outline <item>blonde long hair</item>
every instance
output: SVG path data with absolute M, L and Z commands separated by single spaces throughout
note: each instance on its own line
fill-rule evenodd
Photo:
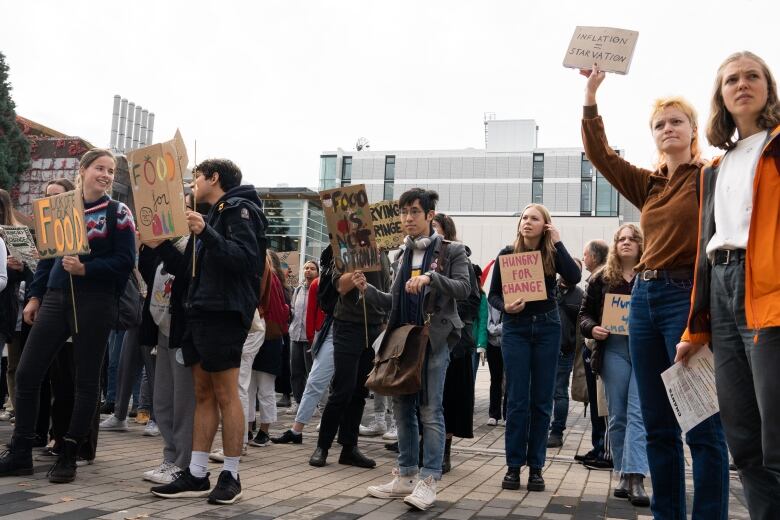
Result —
M 644 239 L 643 234 L 639 227 L 634 224 L 629 223 L 620 226 L 616 231 L 613 237 L 613 241 L 610 247 L 606 263 L 601 272 L 602 277 L 607 286 L 611 288 L 620 284 L 623 280 L 623 272 L 622 263 L 617 253 L 618 240 L 621 233 L 624 229 L 631 229 L 634 239 L 637 241 L 639 248 L 637 264 L 643 253 L 644 247 Z
M 541 252 L 542 262 L 546 276 L 554 276 L 556 272 L 555 267 L 555 258 L 556 250 L 549 233 L 543 231 L 538 250 Z M 513 252 L 517 253 L 533 250 L 526 248 L 520 229 L 522 224 L 522 217 L 528 209 L 536 209 L 542 216 L 545 224 L 551 224 L 551 216 L 547 208 L 542 204 L 531 203 L 526 206 L 521 213 L 521 217 L 517 227 L 517 235 L 513 245 Z

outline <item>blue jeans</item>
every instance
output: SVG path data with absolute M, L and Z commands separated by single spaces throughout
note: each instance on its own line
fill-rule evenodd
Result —
M 637 277 L 633 290 L 629 319 L 631 360 L 634 368 L 647 438 L 647 454 L 652 480 L 653 493 L 651 507 L 654 518 L 661 520 L 686 520 L 686 508 L 684 455 L 680 429 L 669 402 L 660 374 L 672 365 L 676 352 L 676 346 L 686 325 L 690 304 L 691 281 L 661 280 L 645 282 Z M 693 460 L 694 494 L 692 520 L 726 520 L 728 511 L 728 455 L 719 413 L 687 432 L 686 438 Z
M 117 373 L 125 331 L 121 331 L 111 330 L 108 341 L 108 364 L 107 375 L 106 402 L 115 403 L 117 383 Z
M 303 424 L 307 424 L 311 418 L 317 405 L 321 400 L 331 382 L 335 370 L 334 361 L 333 329 L 331 325 L 326 337 L 316 355 L 313 359 L 313 363 L 304 390 L 295 419 L 295 421 Z
M 519 467 L 527 464 L 530 468 L 542 468 L 545 462 L 548 433 L 552 409 L 557 366 L 560 348 L 561 325 L 557 308 L 546 313 L 517 317 L 506 315 L 503 324 L 502 349 L 506 378 L 507 405 L 505 443 L 506 460 L 509 467 Z
M 574 361 L 574 352 L 567 354 L 561 352 L 558 357 L 557 371 L 556 376 L 554 394 L 553 417 L 550 433 L 561 436 L 566 428 L 566 422 L 568 414 L 569 404 L 569 384 Z
M 608 422 L 610 446 L 615 471 L 624 474 L 638 474 L 647 475 L 648 471 L 646 444 L 646 437 L 637 385 L 629 353 L 629 337 L 613 334 L 605 341 L 601 375 L 607 396 L 609 416 Z
M 423 466 L 419 471 L 420 478 L 425 479 L 431 474 L 436 481 L 441 479 L 445 440 L 445 426 L 443 408 L 443 398 L 445 378 L 450 359 L 450 352 L 447 344 L 435 345 L 429 343 L 426 359 L 423 369 L 423 382 L 421 392 L 409 395 L 395 396 L 393 400 L 393 410 L 397 427 L 399 452 L 398 464 L 401 477 L 418 474 L 419 448 L 419 431 L 417 411 L 419 405 L 419 416 L 422 423 L 423 445 Z

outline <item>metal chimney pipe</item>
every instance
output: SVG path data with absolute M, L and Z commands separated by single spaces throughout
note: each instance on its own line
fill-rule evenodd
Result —
M 120 95 L 115 95 L 113 100 L 112 119 L 111 125 L 110 148 L 111 150 L 116 151 L 117 137 L 119 117 L 120 101 Z
M 147 143 L 152 145 L 153 141 L 153 134 L 155 114 L 150 112 L 149 114 L 147 126 Z
M 147 109 L 143 109 L 141 116 L 141 126 L 139 140 L 139 146 L 143 147 L 147 145 L 147 133 L 148 113 L 149 113 Z
M 128 103 L 128 109 L 126 125 L 125 140 L 125 151 L 129 151 L 133 149 L 132 142 L 134 122 L 135 103 L 132 101 Z
M 141 121 L 142 107 L 138 104 L 135 109 L 134 121 L 133 136 L 133 148 L 139 148 L 139 143 L 140 131 Z
M 123 152 L 125 151 L 125 136 L 126 120 L 128 100 L 123 98 L 121 102 L 119 125 L 117 139 L 117 144 L 116 146 L 118 151 Z

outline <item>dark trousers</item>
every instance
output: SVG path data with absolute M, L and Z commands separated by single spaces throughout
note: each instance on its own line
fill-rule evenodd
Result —
M 745 271 L 743 261 L 728 265 L 716 265 L 712 267 L 711 290 L 712 342 L 714 357 L 717 392 L 722 422 L 728 444 L 741 478 L 751 519 L 780 519 L 780 411 L 777 406 L 780 401 L 780 380 L 777 371 L 780 366 L 780 327 L 768 327 L 759 330 L 757 343 L 754 337 L 757 332 L 747 326 L 745 315 Z
M 506 417 L 506 403 L 504 399 L 504 367 L 503 358 L 500 346 L 487 345 L 486 355 L 490 376 L 489 403 L 489 417 L 498 420 Z
M 368 391 L 365 385 L 367 377 L 373 366 L 374 350 L 370 347 L 381 331 L 379 325 L 368 325 L 369 348 L 366 348 L 366 332 L 363 324 L 334 320 L 333 329 L 334 355 L 334 373 L 329 398 L 322 416 L 318 444 L 319 448 L 330 449 L 338 430 L 338 443 L 346 447 L 357 445 L 359 427 Z
M 287 395 L 292 394 L 290 367 L 290 338 L 288 333 L 283 336 L 282 357 L 282 361 L 281 370 L 275 380 L 275 392 Z
M 290 379 L 292 390 L 296 403 L 300 403 L 302 398 L 308 376 L 313 362 L 309 343 L 305 341 L 291 341 L 290 346 Z
M 18 438 L 32 438 L 35 433 L 36 418 L 38 414 L 41 385 L 49 367 L 69 337 L 73 338 L 74 351 L 75 383 L 74 405 L 67 436 L 78 441 L 86 439 L 93 422 L 99 396 L 101 366 L 106 349 L 106 340 L 116 315 L 117 296 L 112 292 L 98 292 L 76 291 L 76 298 L 79 321 L 79 334 L 74 333 L 74 312 L 69 291 L 48 290 L 44 298 L 22 354 L 16 376 L 16 398 L 17 406 L 14 436 Z
M 140 377 L 142 368 L 146 369 L 147 376 L 153 381 L 155 374 L 155 361 L 151 355 L 152 347 L 139 345 L 139 327 L 135 327 L 125 332 L 117 372 L 117 386 L 114 416 L 120 420 L 127 419 L 130 396 L 134 393 L 134 388 Z M 150 408 L 150 417 L 155 420 L 154 411 Z M 134 397 L 133 407 L 138 408 L 138 402 Z
M 596 457 L 603 458 L 605 455 L 606 444 L 605 446 L 606 424 L 606 417 L 599 417 L 598 408 L 598 403 L 596 379 L 590 367 L 590 350 L 583 348 L 582 353 L 584 362 L 585 376 L 589 399 L 590 414 L 592 431 L 591 432 L 592 452 Z

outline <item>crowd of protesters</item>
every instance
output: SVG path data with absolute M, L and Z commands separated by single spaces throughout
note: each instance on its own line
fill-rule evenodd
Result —
M 330 249 L 304 262 L 300 284 L 291 288 L 279 256 L 267 247 L 267 222 L 254 186 L 243 184 L 241 170 L 228 159 L 211 159 L 195 165 L 186 214 L 190 234 L 174 240 L 140 240 L 130 208 L 110 196 L 117 159 L 107 150 L 94 149 L 83 155 L 75 184 L 63 178 L 47 184 L 46 196 L 78 189 L 84 203 L 90 253 L 40 260 L 35 269 L 11 255 L 0 239 L 0 329 L 7 354 L 3 364 L 2 419 L 14 421 L 13 435 L 0 459 L 0 476 L 33 474 L 33 460 L 51 459 L 50 482 L 73 482 L 79 467 L 94 463 L 100 431 L 127 431 L 129 417 L 146 426 L 143 435 L 163 437 L 161 464 L 144 473 L 154 495 L 165 498 L 208 497 L 209 503 L 232 504 L 242 496 L 239 462 L 250 446 L 302 444 L 304 427 L 319 415 L 318 434 L 308 464 L 325 467 L 335 440 L 340 446 L 339 463 L 369 469 L 377 464 L 359 449 L 360 435 L 383 435 L 398 461 L 388 482 L 368 487 L 369 496 L 401 500 L 422 511 L 435 504 L 438 483 L 452 467 L 452 437 L 473 438 L 476 371 L 487 362 L 490 378 L 487 426 L 505 426 L 506 471 L 501 487 L 520 490 L 522 468 L 527 467 L 527 491 L 543 491 L 547 449 L 563 446 L 571 395 L 582 386 L 590 412 L 592 449 L 573 457 L 589 469 L 615 472 L 613 495 L 650 508 L 656 519 L 686 518 L 684 441 L 693 457 L 693 519 L 727 519 L 730 453 L 741 478 L 751 518 L 780 518 L 780 390 L 773 370 L 780 368 L 780 252 L 777 225 L 780 220 L 780 102 L 772 73 L 760 58 L 746 51 L 732 55 L 718 68 L 706 136 L 725 156 L 706 163 L 700 156 L 697 113 L 680 97 L 657 99 L 650 114 L 650 130 L 659 154 L 654 170 L 631 165 L 609 146 L 595 96 L 606 75 L 596 66 L 587 71 L 582 131 L 585 153 L 593 165 L 625 198 L 641 210 L 640 225 L 622 224 L 609 241 L 589 240 L 580 261 L 567 250 L 547 208 L 531 203 L 521 211 L 515 241 L 499 251 L 490 273 L 471 263 L 469 247 L 458 240 L 454 219 L 436 211 L 438 193 L 418 187 L 405 191 L 399 201 L 404 244 L 394 252 L 381 251 L 379 270 L 340 272 Z M 369 422 L 362 425 L 368 391 L 366 384 L 382 337 L 404 325 L 428 326 L 420 392 L 391 396 L 374 393 Z M 682 436 L 660 375 L 676 362 L 686 363 L 705 346 L 712 350 L 720 411 Z M 503 255 L 538 251 L 547 297 L 539 301 L 505 300 L 499 264 Z M 612 334 L 603 321 L 606 294 L 631 297 L 627 334 Z M 17 225 L 7 192 L 0 190 L 0 224 Z M 290 428 L 271 438 L 270 426 L 278 420 L 279 408 L 295 418 Z M 137 319 L 122 315 L 128 294 L 141 308 Z M 223 464 L 213 487 L 208 461 Z M 222 448 L 212 449 L 220 424 Z M 652 481 L 652 497 L 645 489 L 645 477 Z

